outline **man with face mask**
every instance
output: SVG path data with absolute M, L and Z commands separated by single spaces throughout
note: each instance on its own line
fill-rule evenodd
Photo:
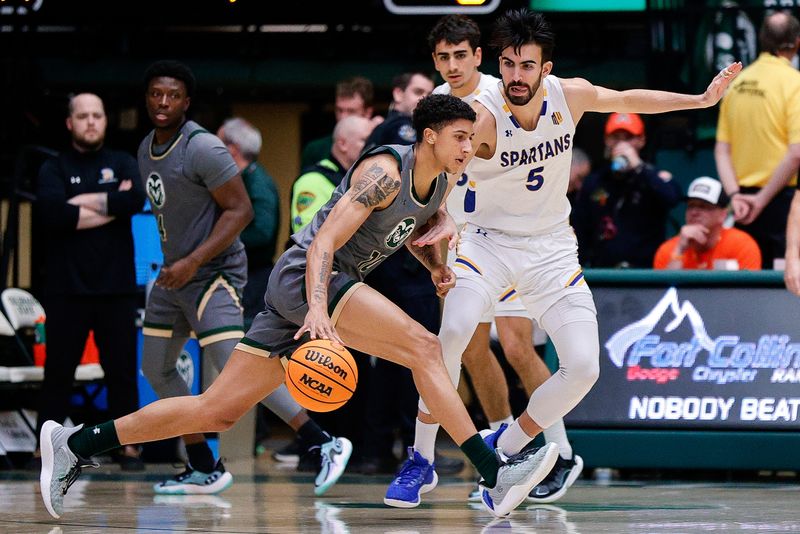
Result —
M 669 172 L 657 170 L 642 159 L 640 153 L 646 143 L 644 123 L 636 113 L 612 113 L 606 122 L 604 141 L 608 163 L 587 178 L 578 197 L 572 220 L 578 239 L 580 261 L 584 267 L 625 267 L 648 268 L 652 265 L 653 255 L 665 238 L 669 211 L 680 202 L 681 191 Z

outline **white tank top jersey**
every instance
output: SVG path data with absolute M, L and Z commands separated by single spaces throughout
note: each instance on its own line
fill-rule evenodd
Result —
M 571 206 L 566 196 L 569 178 L 575 127 L 558 78 L 549 74 L 543 81 L 544 100 L 536 128 L 532 132 L 522 129 L 504 101 L 502 83 L 498 82 L 475 98 L 495 116 L 497 144 L 493 157 L 487 160 L 474 157 L 466 167 L 467 183 L 463 207 L 468 222 L 490 230 L 495 230 L 511 235 L 540 235 L 550 233 L 567 224 Z
M 467 183 L 466 174 L 462 175 L 448 196 L 446 205 L 458 228 L 462 228 L 466 221 L 464 210 L 464 199 L 467 188 Z M 480 79 L 476 89 L 471 93 L 461 98 L 465 103 L 470 104 L 475 100 L 477 96 L 490 87 L 500 82 L 495 76 L 479 73 Z M 443 83 L 433 90 L 433 94 L 451 94 L 451 88 L 449 83 Z

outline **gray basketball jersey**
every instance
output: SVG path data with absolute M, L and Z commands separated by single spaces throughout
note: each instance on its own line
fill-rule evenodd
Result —
M 195 122 L 187 121 L 166 145 L 155 145 L 154 130 L 139 144 L 138 159 L 141 176 L 157 222 L 165 264 L 169 265 L 189 254 L 208 238 L 221 212 L 210 191 L 222 185 L 239 173 L 238 169 L 224 144 L 215 136 L 204 130 Z M 243 248 L 238 238 L 229 247 L 201 268 L 201 273 L 218 270 L 220 259 Z
M 447 180 L 444 172 L 437 177 L 431 187 L 429 198 L 425 200 L 417 199 L 413 189 L 413 168 L 415 159 L 412 145 L 389 145 L 376 147 L 364 154 L 350 169 L 326 205 L 321 208 L 310 223 L 291 237 L 302 249 L 307 249 L 335 204 L 348 190 L 353 169 L 366 157 L 382 153 L 392 154 L 397 160 L 401 176 L 401 188 L 391 205 L 382 210 L 372 212 L 343 247 L 335 252 L 333 270 L 346 273 L 358 280 L 362 280 L 375 267 L 404 244 L 416 226 L 424 224 L 439 209 L 447 189 Z

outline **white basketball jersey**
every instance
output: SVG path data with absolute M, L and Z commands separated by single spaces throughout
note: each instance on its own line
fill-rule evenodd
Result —
M 462 176 L 451 191 L 447 199 L 447 209 L 460 229 L 466 221 L 464 210 L 464 199 L 467 188 L 467 183 L 466 174 Z M 500 81 L 496 76 L 479 73 L 480 77 L 479 83 L 473 92 L 460 99 L 470 105 L 476 98 L 480 94 Z M 446 82 L 436 87 L 433 91 L 434 94 L 451 94 L 451 86 Z
M 570 204 L 566 196 L 569 178 L 575 127 L 558 78 L 549 74 L 543 81 L 544 100 L 536 128 L 532 132 L 522 129 L 504 101 L 502 83 L 498 82 L 475 98 L 495 116 L 497 144 L 493 157 L 487 160 L 474 157 L 466 167 L 467 183 L 463 206 L 467 221 L 487 229 L 497 230 L 511 235 L 538 235 L 551 232 L 568 223 Z

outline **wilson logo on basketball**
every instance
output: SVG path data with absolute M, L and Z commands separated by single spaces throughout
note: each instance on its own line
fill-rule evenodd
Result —
M 348 375 L 347 371 L 343 369 L 338 365 L 334 364 L 332 358 L 317 351 L 308 349 L 305 355 L 305 360 L 312 362 L 319 366 L 329 369 L 340 377 L 346 379 Z
M 302 377 L 300 378 L 300 382 L 311 389 L 315 390 L 321 394 L 330 397 L 332 391 L 332 387 L 325 384 L 318 380 L 311 377 L 304 373 Z

